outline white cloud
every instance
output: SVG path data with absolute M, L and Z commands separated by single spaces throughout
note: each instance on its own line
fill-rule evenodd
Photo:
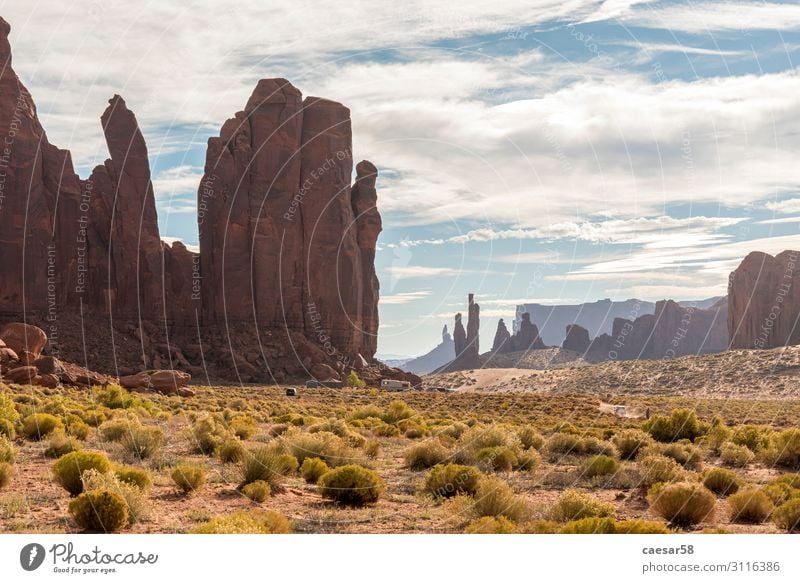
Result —
M 432 291 L 428 290 L 423 290 L 421 291 L 397 293 L 388 295 L 384 295 L 380 297 L 380 303 L 388 305 L 400 305 L 405 304 L 423 299 L 432 295 Z
M 786 200 L 769 202 L 765 204 L 766 208 L 776 213 L 783 214 L 791 214 L 800 212 L 800 198 L 792 198 Z
M 623 9 L 612 15 L 630 25 L 657 28 L 694 33 L 729 31 L 764 30 L 779 30 L 788 31 L 800 29 L 800 6 L 792 3 L 764 2 L 736 2 L 711 0 L 707 1 L 663 4 L 657 7 L 650 7 Z
M 763 224 L 767 225 L 778 224 L 783 224 L 800 223 L 800 216 L 794 216 L 792 217 L 787 217 L 771 219 L 756 221 L 756 224 Z
M 409 266 L 389 266 L 385 271 L 394 278 L 399 279 L 425 278 L 432 277 L 454 276 L 463 273 L 462 270 L 446 267 Z
M 203 169 L 201 168 L 188 165 L 180 165 L 164 170 L 154 177 L 152 181 L 156 197 L 163 198 L 189 193 L 195 194 L 203 175 Z

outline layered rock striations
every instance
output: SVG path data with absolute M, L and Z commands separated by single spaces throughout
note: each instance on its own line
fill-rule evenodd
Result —
M 731 348 L 758 349 L 800 344 L 800 251 L 786 250 L 775 256 L 760 252 L 749 253 L 729 278 L 728 299 L 728 324 Z
M 0 18 L 0 135 L 7 147 L 0 154 L 0 228 L 3 259 L 0 263 L 0 321 L 33 321 L 47 330 L 51 352 L 59 340 L 66 357 L 121 376 L 146 368 L 184 368 L 199 376 L 278 381 L 295 376 L 339 377 L 351 367 L 361 369 L 376 362 L 379 286 L 373 262 L 382 220 L 376 206 L 376 167 L 366 160 L 357 165 L 354 183 L 350 113 L 344 105 L 316 97 L 305 98 L 285 79 L 260 80 L 244 108 L 223 124 L 218 137 L 209 139 L 205 170 L 198 192 L 199 255 L 178 241 L 168 246 L 160 237 L 147 148 L 135 116 L 120 96 L 115 95 L 100 118 L 110 157 L 83 181 L 75 174 L 69 153 L 50 144 L 38 118 L 33 100 L 10 66 L 9 25 Z M 384 376 L 403 373 L 382 367 Z

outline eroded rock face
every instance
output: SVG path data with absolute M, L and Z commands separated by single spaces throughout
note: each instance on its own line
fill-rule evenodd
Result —
M 454 321 L 454 329 L 453 336 L 455 355 L 463 353 L 467 344 L 467 339 L 466 332 L 462 323 L 462 313 L 456 313 Z
M 517 333 L 513 336 L 512 340 L 514 351 L 521 351 L 533 349 L 542 349 L 546 347 L 539 335 L 538 327 L 530 321 L 530 314 L 526 312 L 521 315 L 520 327 Z
M 800 343 L 800 256 L 800 251 L 786 250 L 775 256 L 759 252 L 750 252 L 730 276 L 728 292 L 728 324 L 731 348 L 772 348 Z
M 590 345 L 590 339 L 588 330 L 577 324 L 566 325 L 566 334 L 565 339 L 562 345 L 563 349 L 571 350 L 580 354 L 586 353 Z

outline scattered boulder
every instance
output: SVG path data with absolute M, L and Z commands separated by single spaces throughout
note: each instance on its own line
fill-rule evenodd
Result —
M 124 388 L 136 391 L 153 391 L 168 395 L 176 394 L 180 396 L 193 396 L 194 392 L 184 387 L 191 381 L 191 375 L 183 371 L 171 370 L 151 370 L 137 373 L 133 375 L 124 376 L 119 379 L 119 384 Z
M 23 352 L 30 352 L 37 359 L 47 343 L 47 335 L 42 329 L 32 325 L 18 322 L 12 322 L 4 326 L 0 331 L 0 339 L 4 342 L 5 346 L 19 355 Z
M 17 384 L 32 384 L 34 379 L 37 377 L 38 373 L 37 369 L 32 366 L 22 366 L 9 370 L 3 374 L 3 378 L 5 381 Z

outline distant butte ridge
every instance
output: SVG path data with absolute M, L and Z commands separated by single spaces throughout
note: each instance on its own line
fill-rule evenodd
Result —
M 374 266 L 376 242 L 382 227 L 376 204 L 376 167 L 366 160 L 357 164 L 354 183 L 350 110 L 340 103 L 316 97 L 305 97 L 285 79 L 263 79 L 257 85 L 244 108 L 223 124 L 218 137 L 209 138 L 204 176 L 198 190 L 199 255 L 179 243 L 165 244 L 160 237 L 147 148 L 135 116 L 120 96 L 114 95 L 100 118 L 110 157 L 84 180 L 75 174 L 70 153 L 49 143 L 32 98 L 12 68 L 8 23 L 0 18 L 0 129 L 5 147 L 0 156 L 0 251 L 0 323 L 18 321 L 40 325 L 51 339 L 46 352 L 119 376 L 150 368 L 180 368 L 199 378 L 279 382 L 294 378 L 340 379 L 352 368 L 373 381 L 386 377 L 420 381 L 416 376 L 382 366 L 374 359 L 377 338 L 379 285 Z
M 633 318 L 613 317 L 610 334 L 604 332 L 592 338 L 585 326 L 575 323 L 565 325 L 560 345 L 546 346 L 529 312 L 518 312 L 519 324 L 515 324 L 515 333 L 511 335 L 502 319 L 498 322 L 492 350 L 480 355 L 467 347 L 477 346 L 478 330 L 474 329 L 472 341 L 468 338 L 460 345 L 456 342 L 452 361 L 440 367 L 437 372 L 445 372 L 483 367 L 545 368 L 564 365 L 577 361 L 598 362 L 613 360 L 668 359 L 683 356 L 717 353 L 730 349 L 765 349 L 800 344 L 800 252 L 789 250 L 774 256 L 760 252 L 751 252 L 730 276 L 727 296 L 712 302 L 686 303 L 664 300 L 654 303 L 654 313 L 646 313 Z M 578 306 L 559 306 L 548 314 L 563 322 L 566 313 L 587 318 L 598 328 L 604 325 L 604 316 Z M 588 305 L 603 307 L 606 317 L 616 309 L 613 302 L 607 300 Z M 479 308 L 470 293 L 470 321 Z M 617 304 L 636 307 L 637 312 L 643 309 L 637 299 Z M 456 330 L 461 326 L 461 314 L 455 314 Z M 534 357 L 540 352 L 544 355 L 539 358 Z

